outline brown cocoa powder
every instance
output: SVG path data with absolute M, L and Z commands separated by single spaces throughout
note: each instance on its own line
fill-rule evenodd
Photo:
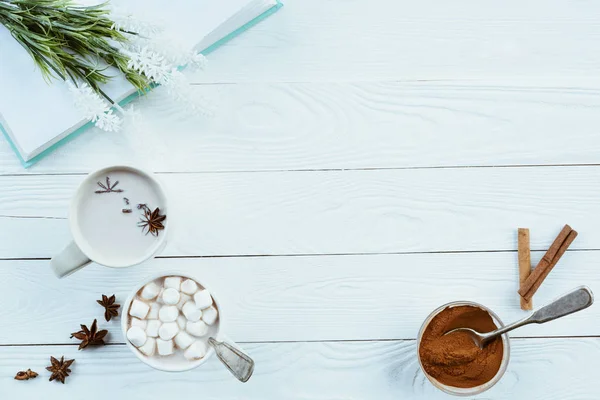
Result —
M 419 350 L 419 356 L 424 369 L 428 374 L 444 385 L 461 388 L 471 388 L 488 382 L 495 376 L 501 365 L 503 357 L 503 343 L 501 338 L 496 339 L 480 350 L 467 333 L 461 332 L 455 332 L 447 335 L 443 334 L 453 329 L 461 327 L 470 328 L 483 333 L 498 329 L 488 311 L 472 306 L 458 306 L 446 308 L 436 315 L 426 327 L 421 339 Z

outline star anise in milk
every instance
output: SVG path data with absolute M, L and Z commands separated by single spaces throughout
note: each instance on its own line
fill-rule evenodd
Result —
M 160 230 L 164 229 L 163 221 L 166 219 L 166 215 L 160 215 L 160 208 L 156 208 L 153 212 L 146 204 L 139 204 L 136 208 L 143 210 L 144 214 L 140 221 L 138 225 L 143 228 L 141 229 L 146 232 L 146 234 L 150 233 L 154 236 L 158 236 Z
M 124 191 L 121 189 L 115 189 L 116 187 L 119 183 L 119 181 L 117 181 L 111 184 L 110 177 L 106 176 L 106 181 L 105 183 L 98 181 L 97 184 L 101 189 L 95 191 L 95 193 L 99 194 L 106 193 L 120 193 Z
M 82 341 L 79 346 L 78 350 L 84 349 L 88 346 L 104 345 L 104 338 L 108 332 L 107 330 L 102 330 L 98 331 L 97 326 L 97 320 L 95 319 L 92 324 L 89 330 L 86 325 L 80 325 L 81 329 L 80 331 L 71 334 L 71 338 L 76 337 L 74 338 L 78 339 Z
M 46 369 L 52 373 L 49 381 L 57 380 L 64 384 L 66 379 L 71 371 L 69 368 L 75 360 L 64 360 L 64 356 L 59 360 L 51 356 L 50 358 L 51 362 L 51 366 L 48 366 Z
M 110 321 L 112 317 L 118 317 L 118 310 L 121 306 L 119 304 L 115 304 L 116 299 L 114 294 L 109 297 L 103 294 L 101 299 L 96 302 L 105 308 L 104 318 L 105 316 L 106 321 Z

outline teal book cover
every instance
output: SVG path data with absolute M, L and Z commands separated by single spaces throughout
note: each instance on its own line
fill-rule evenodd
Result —
M 29 168 L 60 147 L 63 146 L 83 133 L 95 125 L 91 122 L 87 122 L 86 124 L 80 127 L 68 135 L 39 154 L 28 160 L 24 159 L 17 147 L 10 137 L 6 129 L 0 124 L 0 130 L 14 152 L 17 156 L 21 163 L 25 168 Z M 261 14 L 242 26 L 228 34 L 205 49 L 201 53 L 206 55 L 214 51 L 229 41 L 255 25 L 280 9 L 283 5 L 282 1 L 277 0 L 276 4 Z M 119 102 L 119 106 L 124 106 L 141 96 L 137 93 L 133 93 Z

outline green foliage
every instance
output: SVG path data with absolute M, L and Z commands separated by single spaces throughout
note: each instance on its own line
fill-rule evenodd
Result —
M 70 0 L 0 0 L 0 22 L 10 31 L 12 35 L 30 54 L 48 82 L 55 78 L 65 80 L 70 79 L 77 85 L 77 80 L 83 80 L 98 92 L 108 98 L 100 89 L 100 85 L 107 82 L 111 77 L 106 74 L 107 65 L 116 66 L 135 87 L 142 91 L 149 87 L 149 80 L 143 75 L 131 70 L 127 67 L 128 57 L 120 52 L 114 44 L 128 42 L 128 36 L 136 33 L 116 30 L 106 3 L 93 6 L 77 6 Z

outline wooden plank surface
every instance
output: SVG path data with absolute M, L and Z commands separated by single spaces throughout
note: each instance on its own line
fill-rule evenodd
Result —
M 534 265 L 566 222 L 581 233 L 534 299 L 538 306 L 578 285 L 587 284 L 598 293 L 600 282 L 596 269 L 600 255 L 600 137 L 597 132 L 600 121 L 600 54 L 593 50 L 600 34 L 600 15 L 597 2 L 531 1 L 400 2 L 396 1 L 288 0 L 282 10 L 210 56 L 209 70 L 189 76 L 196 92 L 212 100 L 217 114 L 212 118 L 189 117 L 168 101 L 160 89 L 135 104 L 139 121 L 118 133 L 88 132 L 29 170 L 23 170 L 5 142 L 0 140 L 0 262 L 0 398 L 146 399 L 197 396 L 207 399 L 447 399 L 428 383 L 418 367 L 414 340 L 425 316 L 439 304 L 463 298 L 478 301 L 494 309 L 506 323 L 524 316 L 517 295 L 516 227 L 530 227 Z M 108 347 L 78 352 L 68 334 L 103 314 L 95 301 L 102 293 L 115 293 L 122 302 L 135 284 L 160 271 L 190 272 L 215 290 L 229 316 L 223 328 L 257 360 L 256 374 L 246 386 L 236 383 L 214 359 L 203 368 L 177 375 L 156 372 L 137 361 L 124 345 L 117 321 L 100 324 L 110 330 Z M 160 173 L 171 200 L 172 233 L 164 257 L 141 266 L 117 271 L 93 265 L 62 281 L 53 278 L 47 260 L 69 242 L 67 211 L 70 197 L 86 172 L 115 163 L 132 163 Z M 529 326 L 515 333 L 508 373 L 497 386 L 478 399 L 597 399 L 600 352 L 600 312 L 595 307 L 544 326 Z M 50 355 L 77 358 L 67 385 L 48 383 L 45 368 Z M 43 374 L 34 382 L 13 381 L 14 372 L 29 367 Z
M 207 258 L 191 259 L 158 259 L 137 267 L 118 270 L 92 265 L 63 280 L 55 279 L 46 261 L 0 261 L 0 282 L 11 282 L 0 293 L 0 318 L 7 329 L 0 330 L 0 344 L 74 343 L 68 337 L 82 323 L 89 324 L 98 317 L 100 325 L 110 331 L 109 342 L 124 343 L 118 321 L 105 322 L 102 317 L 102 308 L 94 301 L 103 295 L 115 294 L 122 303 L 134 288 L 153 275 L 172 272 L 191 274 L 213 290 L 223 307 L 225 333 L 236 341 L 292 341 L 398 339 L 415 339 L 422 323 L 430 312 L 444 303 L 460 300 L 473 300 L 491 308 L 507 323 L 524 317 L 528 314 L 519 309 L 517 261 L 516 253 L 430 254 L 352 256 Z M 600 291 L 600 277 L 596 272 L 600 259 L 600 250 L 567 253 L 549 276 L 534 298 L 539 307 L 583 283 L 593 290 Z M 515 336 L 581 336 L 600 335 L 600 308 L 592 308 L 541 327 L 536 325 L 525 327 L 516 332 Z M 544 253 L 536 252 L 533 256 L 536 262 Z M 44 326 L 43 336 L 38 329 L 40 325 Z
M 219 67 L 198 76 L 208 82 L 273 81 L 331 81 L 400 79 L 484 79 L 521 77 L 548 80 L 559 77 L 597 77 L 597 67 L 600 63 L 600 54 L 590 50 L 600 32 L 599 3 L 589 0 L 575 2 L 534 0 L 526 3 L 514 0 L 500 2 L 472 0 L 445 2 L 431 0 L 412 2 L 390 0 L 362 1 L 330 0 L 289 0 L 279 13 L 212 55 Z
M 581 234 L 571 246 L 575 249 L 600 249 L 600 190 L 595 183 L 600 181 L 600 167 L 541 167 L 537 168 L 482 168 L 364 171 L 337 171 L 191 174 L 160 174 L 172 206 L 168 213 L 173 225 L 168 246 L 162 255 L 174 256 L 322 254 L 516 250 L 516 227 L 531 228 L 532 250 L 542 250 L 547 248 L 566 222 Z M 0 176 L 0 222 L 4 228 L 0 232 L 0 258 L 27 258 L 50 257 L 60 251 L 70 239 L 66 220 L 70 198 L 84 176 Z
M 126 124 L 122 132 L 108 133 L 93 129 L 62 148 L 30 170 L 23 170 L 6 142 L 0 142 L 0 174 L 86 173 L 107 164 L 132 163 L 163 172 L 234 171 L 320 169 L 395 168 L 486 165 L 600 164 L 600 140 L 596 128 L 600 123 L 600 80 L 567 78 L 543 82 L 520 80 L 481 82 L 465 80 L 458 82 L 383 82 L 247 84 L 207 85 L 196 86 L 195 90 L 215 103 L 215 116 L 211 118 L 189 116 L 179 110 L 160 88 L 134 105 L 139 115 L 136 124 Z
M 253 378 L 246 384 L 237 383 L 216 360 L 212 359 L 205 365 L 189 372 L 173 374 L 156 371 L 141 363 L 122 345 L 78 352 L 75 346 L 0 347 L 0 394 L 18 393 L 23 398 L 37 398 L 42 392 L 45 398 L 110 398 L 116 400 L 156 398 L 161 395 L 171 397 L 200 396 L 204 399 L 303 399 L 446 399 L 451 398 L 431 386 L 420 370 L 415 356 L 416 346 L 414 341 L 375 342 L 295 343 L 243 344 L 244 349 L 255 358 L 257 365 Z M 478 398 L 493 399 L 513 399 L 530 398 L 552 400 L 594 399 L 597 395 L 597 371 L 600 366 L 600 339 L 515 339 L 511 341 L 511 359 L 505 376 L 496 386 Z M 44 369 L 50 356 L 62 356 L 76 359 L 66 385 L 47 381 L 49 374 Z M 11 379 L 17 371 L 28 367 L 41 373 L 34 381 L 21 382 Z

